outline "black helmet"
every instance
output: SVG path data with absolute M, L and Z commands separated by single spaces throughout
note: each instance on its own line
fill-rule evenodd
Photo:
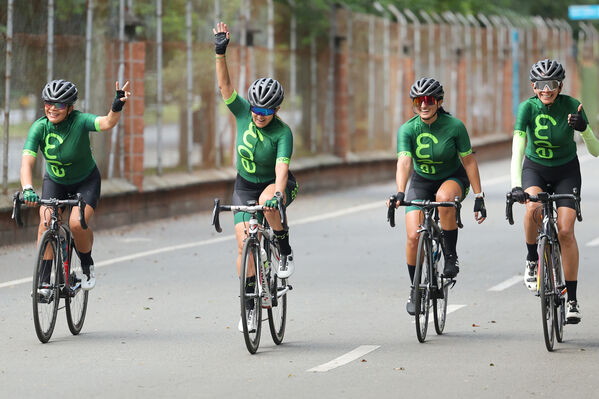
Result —
M 278 81 L 271 78 L 260 78 L 252 83 L 248 90 L 248 99 L 251 106 L 274 109 L 280 105 L 284 98 L 284 93 L 282 85 Z
M 531 82 L 543 80 L 553 80 L 562 81 L 565 77 L 565 71 L 561 64 L 557 61 L 548 59 L 544 59 L 539 61 L 532 66 L 529 73 Z
M 42 91 L 42 98 L 44 101 L 53 102 L 63 103 L 71 105 L 77 100 L 78 91 L 75 85 L 71 82 L 60 79 L 58 80 L 54 80 L 46 84 Z
M 410 89 L 410 98 L 415 99 L 413 98 L 424 96 L 432 96 L 438 100 L 443 99 L 444 93 L 443 87 L 436 79 L 432 78 L 421 78 L 412 85 Z

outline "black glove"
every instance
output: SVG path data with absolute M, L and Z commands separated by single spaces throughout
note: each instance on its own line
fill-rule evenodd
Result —
M 584 119 L 583 115 L 582 114 L 582 109 L 575 114 L 570 114 L 569 122 L 568 123 L 570 127 L 577 131 L 581 132 L 585 131 L 587 127 L 587 123 Z
M 474 207 L 474 212 L 480 212 L 480 214 L 481 218 L 486 218 L 487 214 L 483 196 L 477 198 L 475 198 Z
M 111 108 L 113 112 L 121 112 L 125 103 L 124 101 L 121 101 L 121 98 L 125 97 L 125 91 L 123 90 L 117 90 L 116 93 L 115 97 L 113 101 L 112 108 Z
M 227 38 L 225 32 L 220 32 L 215 34 L 214 40 L 215 48 L 215 53 L 219 55 L 221 55 L 225 54 L 227 46 L 229 43 L 230 39 Z
M 395 196 L 398 204 L 401 205 L 403 204 L 405 197 L 405 193 L 403 192 L 398 192 Z
M 511 195 L 512 193 L 512 199 L 517 202 L 524 203 L 526 200 L 526 194 L 522 188 L 522 187 L 517 186 L 517 187 L 512 188 Z

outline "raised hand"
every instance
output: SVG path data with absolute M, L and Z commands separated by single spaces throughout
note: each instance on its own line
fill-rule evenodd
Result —
M 230 39 L 230 32 L 229 32 L 226 24 L 222 22 L 218 22 L 216 28 L 213 28 L 213 32 L 215 36 L 214 42 L 215 44 L 215 53 L 218 55 L 224 55 L 228 44 Z
M 577 131 L 581 132 L 585 131 L 587 127 L 587 123 L 584 119 L 583 115 L 582 114 L 582 104 L 579 104 L 578 111 L 576 114 L 569 114 L 568 117 L 568 123 L 570 127 Z

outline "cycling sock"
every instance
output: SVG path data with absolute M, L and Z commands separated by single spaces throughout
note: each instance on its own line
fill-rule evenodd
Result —
M 526 243 L 527 249 L 528 250 L 527 259 L 529 261 L 538 261 L 538 255 L 537 248 L 537 244 L 530 244 Z
M 49 283 L 50 281 L 51 272 L 52 268 L 52 260 L 42 260 L 42 264 L 41 281 L 43 283 Z
M 565 281 L 567 290 L 568 297 L 568 301 L 577 300 L 577 295 L 576 297 L 577 291 L 577 280 L 571 281 L 566 281 L 568 280 Z
M 409 274 L 411 283 L 412 285 L 413 283 L 415 272 L 415 265 L 413 265 L 407 264 Z
M 87 266 L 92 265 L 94 264 L 93 260 L 91 256 L 91 249 L 90 251 L 85 253 L 79 252 L 78 253 L 80 259 L 82 264 Z
M 454 230 L 443 230 L 444 244 L 444 248 L 445 255 L 456 255 L 456 249 L 458 234 L 458 230 L 456 229 Z
M 283 230 L 279 231 L 272 230 L 278 242 L 280 247 L 281 255 L 289 255 L 291 252 L 291 248 L 289 242 L 289 235 L 288 231 Z

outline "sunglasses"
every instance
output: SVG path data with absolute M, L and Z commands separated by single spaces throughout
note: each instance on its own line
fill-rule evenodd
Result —
M 269 116 L 274 114 L 275 113 L 275 109 L 267 108 L 255 107 L 251 107 L 251 112 L 253 112 L 255 114 L 262 116 Z
M 537 81 L 533 82 L 534 89 L 536 89 L 542 91 L 554 91 L 558 89 L 560 85 L 560 82 L 556 80 L 540 80 L 542 81 Z
M 54 107 L 57 109 L 61 110 L 66 108 L 67 106 L 67 104 L 66 103 L 52 102 L 47 102 L 46 100 L 45 105 L 47 105 L 49 107 L 55 106 Z
M 435 97 L 431 96 L 421 96 L 413 99 L 413 105 L 416 107 L 420 107 L 423 102 L 427 105 L 433 105 L 437 104 L 437 100 Z

